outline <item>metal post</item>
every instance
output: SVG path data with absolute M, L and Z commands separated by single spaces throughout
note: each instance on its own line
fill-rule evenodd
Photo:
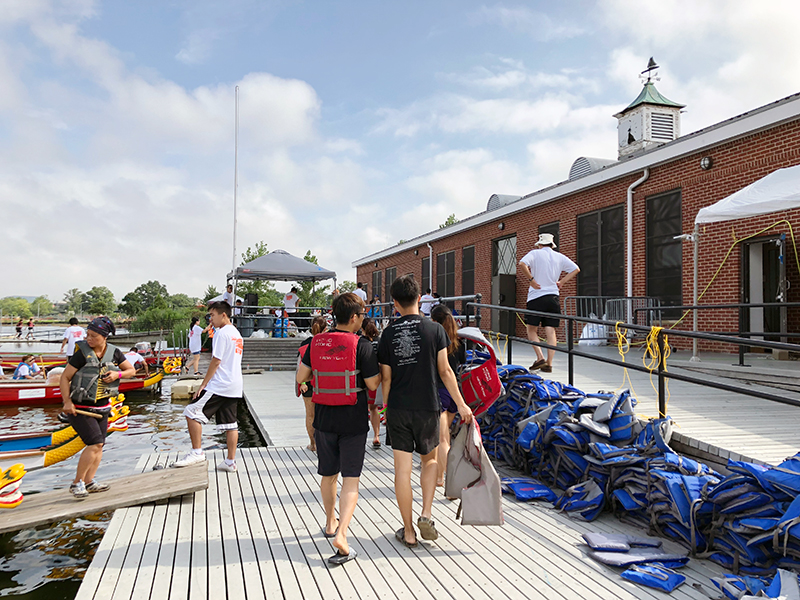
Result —
M 692 235 L 694 257 L 693 264 L 693 306 L 698 306 L 698 279 L 699 237 L 699 224 L 695 222 L 694 231 Z M 693 337 L 693 353 L 690 362 L 700 362 L 698 355 L 698 339 Z M 697 308 L 693 308 L 693 332 L 698 332 L 698 313 Z
M 235 86 L 235 150 L 234 179 L 233 234 L 233 244 L 232 271 L 235 276 L 236 266 L 236 258 L 237 216 L 238 171 L 238 147 L 239 125 L 239 87 Z M 235 297 L 234 302 L 235 305 Z
M 658 409 L 660 418 L 664 418 L 666 415 L 666 378 L 664 377 L 665 355 L 664 333 L 661 329 L 657 335 L 657 345 L 659 354 L 658 361 Z
M 571 319 L 567 319 L 567 339 L 568 361 L 568 381 L 570 385 L 574 385 L 574 360 L 573 351 L 574 335 L 573 331 L 574 327 L 574 321 Z
M 476 313 L 475 317 L 476 323 L 476 327 L 480 328 L 481 322 L 481 317 L 480 306 L 476 306 Z M 477 294 L 475 298 L 476 304 L 480 304 L 482 298 L 481 294 Z
M 507 364 L 513 364 L 512 357 L 512 352 L 513 340 L 509 338 L 512 337 L 507 334 Z M 510 311 L 506 311 L 507 315 L 508 315 L 507 320 L 513 318 Z

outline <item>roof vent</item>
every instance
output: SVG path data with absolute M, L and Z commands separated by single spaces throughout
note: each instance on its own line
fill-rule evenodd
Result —
M 487 211 L 492 211 L 507 205 L 521 199 L 522 196 L 512 195 L 505 195 L 493 194 L 489 199 L 487 206 Z
M 590 174 L 616 162 L 618 162 L 610 159 L 587 157 L 579 157 L 572 164 L 569 174 L 569 180 L 573 180 Z

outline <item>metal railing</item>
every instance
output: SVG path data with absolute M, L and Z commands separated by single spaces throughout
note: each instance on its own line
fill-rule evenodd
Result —
M 666 416 L 666 381 L 671 379 L 795 406 L 800 406 L 800 399 L 797 399 L 740 387 L 667 371 L 665 355 L 667 336 L 675 336 L 737 345 L 741 344 L 800 353 L 800 344 L 794 344 L 761 340 L 744 340 L 739 337 L 701 332 L 657 329 L 656 340 L 658 366 L 654 370 L 644 366 L 594 354 L 575 349 L 573 331 L 576 323 L 601 325 L 614 329 L 618 323 L 603 320 L 571 315 L 560 315 L 496 305 L 480 304 L 481 309 L 526 315 L 563 319 L 567 321 L 567 338 L 566 349 L 538 341 L 492 332 L 492 335 L 507 339 L 507 363 L 512 364 L 512 342 L 519 342 L 567 354 L 568 360 L 568 383 L 574 385 L 574 357 L 580 357 L 649 374 L 658 374 L 658 410 L 661 417 Z M 624 324 L 624 328 L 637 331 L 646 335 L 653 333 L 653 328 L 630 324 Z
M 662 308 L 660 299 L 652 297 L 586 296 L 569 296 L 564 298 L 564 314 L 578 317 L 590 317 L 594 315 L 601 320 L 604 316 L 607 321 L 630 323 L 649 327 L 662 325 Z M 581 339 L 607 339 L 605 338 L 587 337 Z M 630 332 L 635 335 L 639 332 Z

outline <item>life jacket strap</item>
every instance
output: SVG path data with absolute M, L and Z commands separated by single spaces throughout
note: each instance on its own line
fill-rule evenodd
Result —
M 343 394 L 350 395 L 351 393 L 364 391 L 364 388 L 350 386 L 350 377 L 353 376 L 358 375 L 361 371 L 357 369 L 352 371 L 348 370 L 337 372 L 321 372 L 313 369 L 313 373 L 315 382 L 318 382 L 320 376 L 329 377 L 343 376 L 345 380 L 345 388 L 335 389 L 322 389 L 318 386 L 315 387 L 315 393 L 322 394 Z

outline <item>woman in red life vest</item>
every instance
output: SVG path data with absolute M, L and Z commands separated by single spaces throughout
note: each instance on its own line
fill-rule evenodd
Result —
M 348 545 L 347 531 L 358 500 L 359 479 L 363 466 L 367 436 L 369 431 L 367 389 L 376 390 L 381 380 L 377 359 L 371 343 L 357 335 L 365 315 L 365 303 L 353 293 L 345 293 L 335 299 L 332 307 L 336 322 L 334 330 L 314 336 L 297 370 L 296 381 L 299 385 L 313 378 L 314 430 L 318 462 L 318 474 L 322 477 L 321 492 L 326 518 L 323 534 L 332 539 L 337 553 L 328 559 L 329 564 L 339 565 L 354 559 L 358 553 Z M 343 480 L 339 501 L 339 518 L 337 523 L 335 508 L 338 477 L 341 472 Z

